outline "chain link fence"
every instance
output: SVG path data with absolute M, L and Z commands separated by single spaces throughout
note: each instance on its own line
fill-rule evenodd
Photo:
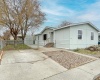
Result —
M 7 46 L 11 46 L 16 47 L 14 46 L 19 46 L 19 48 L 23 49 L 26 45 L 32 48 L 39 48 L 39 44 L 35 44 L 35 41 L 33 40 L 23 40 L 25 41 L 21 40 L 0 40 L 0 49 L 2 49 Z M 37 42 L 38 42 L 38 41 L 37 40 Z
M 4 40 L 0 40 L 0 49 L 4 48 L 6 46 L 6 42 Z

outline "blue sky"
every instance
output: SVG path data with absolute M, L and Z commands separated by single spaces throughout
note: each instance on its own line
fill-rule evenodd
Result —
M 46 15 L 46 19 L 47 19 L 41 27 L 37 30 L 36 31 L 35 33 L 38 33 L 47 26 L 56 27 L 63 21 L 65 20 L 73 23 L 84 22 L 89 21 L 93 23 L 94 25 L 100 29 L 100 0 L 40 0 L 41 5 L 41 9 Z M 30 33 L 33 31 L 28 32 Z
M 40 0 L 42 4 L 41 5 L 41 9 L 46 15 L 46 19 L 47 19 L 44 23 L 40 28 L 40 30 L 44 28 L 46 26 L 51 26 L 55 27 L 61 23 L 61 22 L 65 20 L 73 23 L 84 22 L 89 21 L 93 23 L 96 27 L 100 28 L 99 24 L 100 26 L 100 0 Z

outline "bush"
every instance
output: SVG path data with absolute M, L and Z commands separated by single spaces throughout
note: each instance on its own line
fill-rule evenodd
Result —
M 73 51 L 77 52 L 81 49 L 78 48 Z

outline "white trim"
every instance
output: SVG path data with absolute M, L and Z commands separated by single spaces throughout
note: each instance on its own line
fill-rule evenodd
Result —
M 40 35 L 47 29 L 49 29 L 53 30 L 55 28 L 51 27 L 45 27 L 39 34 L 35 34 L 35 36 Z
M 91 27 L 92 27 L 99 32 L 100 30 L 90 22 L 80 22 L 82 23 L 77 23 L 66 26 L 54 29 L 55 31 L 61 29 L 74 26 L 87 24 L 91 25 Z

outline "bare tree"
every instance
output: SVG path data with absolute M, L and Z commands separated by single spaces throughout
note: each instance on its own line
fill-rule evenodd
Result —
M 62 21 L 60 25 L 58 25 L 58 27 L 62 27 L 67 26 L 73 24 L 70 22 L 66 21 Z
M 21 28 L 22 39 L 24 42 L 24 39 L 28 30 L 32 28 L 33 29 L 37 28 L 38 27 L 42 24 L 45 19 L 45 14 L 41 11 L 40 6 L 40 4 L 38 0 L 24 0 L 24 4 L 23 2 L 20 4 L 24 5 L 22 6 L 21 15 L 21 26 L 20 24 Z
M 27 32 L 30 28 L 34 27 L 34 29 L 38 27 L 42 24 L 45 19 L 45 14 L 41 11 L 40 6 L 40 4 L 38 0 L 1 0 L 0 3 L 0 24 L 9 28 L 11 34 L 14 38 L 15 41 L 17 38 L 18 33 L 21 32 L 22 36 L 22 40 L 24 41 L 24 39 L 26 36 Z
M 9 40 L 10 39 L 10 35 L 11 35 L 9 30 L 6 30 L 3 34 L 3 36 L 2 36 L 4 40 Z
M 20 27 L 18 23 L 18 17 L 17 17 L 17 14 L 18 14 L 15 8 L 16 8 L 16 6 L 14 6 L 15 3 L 14 2 L 11 2 L 11 0 L 0 0 L 0 25 L 2 25 L 8 28 L 10 31 L 11 34 L 14 37 L 14 40 L 17 40 L 17 36 L 20 30 Z M 12 6 L 13 5 L 13 6 Z

